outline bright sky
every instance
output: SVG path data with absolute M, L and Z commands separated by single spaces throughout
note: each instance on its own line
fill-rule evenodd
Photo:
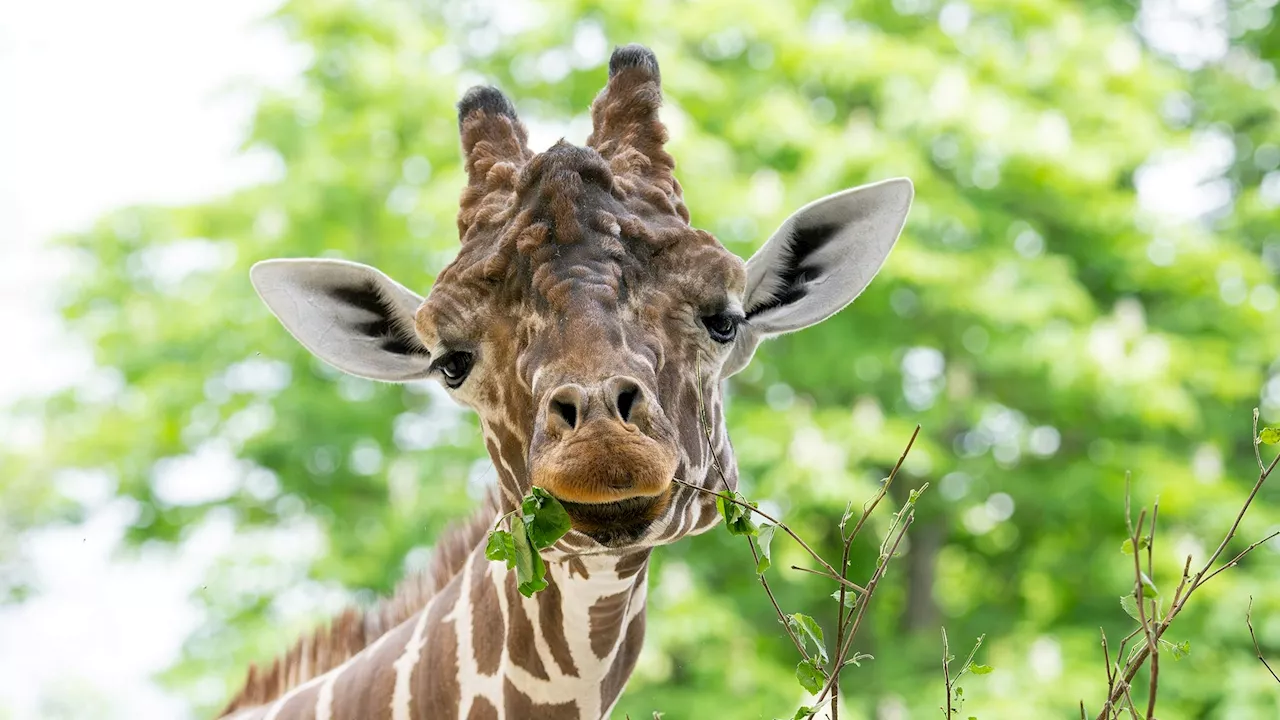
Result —
M 0 298 L 0 304 L 18 313 L 6 313 L 6 349 L 0 357 L 0 405 L 17 396 L 76 381 L 89 367 L 83 352 L 59 337 L 49 303 L 60 270 L 41 244 L 52 235 L 85 227 L 110 209 L 136 203 L 179 203 L 216 195 L 264 176 L 264 162 L 235 154 L 252 107 L 245 80 L 277 84 L 294 76 L 303 58 L 278 33 L 257 21 L 278 6 L 278 0 L 222 0 L 214 4 L 165 0 L 40 0 L 0 4 Z M 62 708 L 40 705 L 42 698 L 66 696 L 68 690 L 95 699 L 95 707 L 63 712 L 58 717 L 182 718 L 185 706 L 156 688 L 149 676 L 170 664 L 198 617 L 186 600 L 212 550 L 227 539 L 209 538 L 178 561 L 163 555 L 124 560 L 113 557 L 128 508 L 108 504 L 83 527 L 46 530 L 23 539 L 23 548 L 38 569 L 42 596 L 22 606 L 0 609 L 0 718 L 47 718 Z

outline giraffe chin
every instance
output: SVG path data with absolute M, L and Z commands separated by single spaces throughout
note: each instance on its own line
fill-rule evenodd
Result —
M 635 544 L 648 530 L 656 519 L 662 516 L 670 502 L 671 492 L 670 488 L 656 496 L 641 496 L 603 503 L 583 503 L 560 500 L 572 521 L 574 529 L 587 535 L 597 542 L 608 547 L 617 548 Z

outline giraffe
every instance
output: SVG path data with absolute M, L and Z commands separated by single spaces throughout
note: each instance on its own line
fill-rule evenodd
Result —
M 472 87 L 457 104 L 467 180 L 457 218 L 461 247 L 424 299 L 373 267 L 332 259 L 278 259 L 259 262 L 249 271 L 254 288 L 279 321 L 310 352 L 343 372 L 384 382 L 440 381 L 455 400 L 475 410 L 499 480 L 472 521 L 444 533 L 427 571 L 404 581 L 393 598 L 368 611 L 347 611 L 264 669 L 251 668 L 246 684 L 220 717 L 238 720 L 409 720 L 595 720 L 608 717 L 634 667 L 644 639 L 648 560 L 654 548 L 709 529 L 720 520 L 713 499 L 672 479 L 705 488 L 737 486 L 737 470 L 725 427 L 720 381 L 744 368 L 762 340 L 816 324 L 845 307 L 872 281 L 901 233 L 914 194 L 910 181 L 902 177 L 835 193 L 798 209 L 745 263 L 691 223 L 658 115 L 662 84 L 656 56 L 642 45 L 616 47 L 608 63 L 608 81 L 591 106 L 593 129 L 584 147 L 562 141 L 535 155 L 511 102 L 495 87 Z M 531 486 L 541 487 L 565 505 L 573 528 L 544 552 L 548 587 L 529 598 L 517 592 L 515 573 L 484 556 L 486 534 L 500 516 L 518 505 Z

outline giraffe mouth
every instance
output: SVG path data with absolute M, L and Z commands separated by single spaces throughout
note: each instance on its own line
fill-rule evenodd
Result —
M 613 548 L 631 544 L 639 540 L 666 508 L 670 499 L 670 489 L 656 496 L 641 496 L 601 503 L 583 503 L 560 500 L 572 520 L 574 528 L 602 544 Z

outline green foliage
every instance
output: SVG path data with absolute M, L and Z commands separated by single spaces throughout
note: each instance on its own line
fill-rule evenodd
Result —
M 1268 427 L 1262 429 L 1259 433 L 1258 440 L 1262 443 L 1270 445 L 1280 444 L 1280 427 Z
M 812 617 L 799 613 L 787 615 L 787 623 L 800 640 L 806 651 L 815 653 L 821 664 L 827 664 L 828 658 L 822 629 Z
M 508 569 L 514 568 L 516 559 L 515 541 L 511 532 L 496 529 L 490 532 L 485 551 L 486 558 L 492 561 L 498 561 L 505 562 Z
M 756 540 L 759 553 L 759 558 L 757 562 L 756 569 L 757 574 L 763 575 L 766 570 L 771 566 L 771 545 L 777 526 L 767 523 L 763 523 L 758 529 Z
M 1140 621 L 1140 615 L 1137 600 L 1134 595 L 1121 596 L 1120 600 L 1122 609 L 1135 621 Z
M 811 717 L 816 713 L 818 708 L 815 708 L 805 705 L 797 709 L 796 713 L 793 715 L 791 720 L 805 720 Z
M 811 693 L 818 693 L 827 681 L 827 676 L 815 658 L 811 658 L 806 660 L 802 660 L 797 664 L 795 674 L 802 688 Z
M 717 507 L 725 521 L 725 525 L 731 535 L 755 536 L 759 530 L 751 518 L 753 514 L 749 508 L 757 507 L 756 503 L 749 502 L 739 493 L 733 492 L 731 496 L 719 495 L 716 501 Z
M 186 542 L 208 524 L 231 522 L 239 534 L 319 538 L 297 566 L 247 548 L 216 563 L 193 602 L 204 618 L 165 680 L 207 716 L 252 661 L 262 661 L 330 610 L 315 588 L 344 589 L 356 600 L 388 592 L 446 525 L 478 504 L 488 464 L 477 424 L 433 390 L 346 379 L 311 358 L 265 311 L 246 279 L 249 265 L 265 257 L 326 255 L 375 264 L 422 292 L 457 249 L 454 215 L 462 181 L 454 105 L 465 85 L 491 81 L 506 89 L 539 138 L 585 139 L 588 103 L 604 82 L 608 47 L 637 40 L 654 46 L 662 65 L 671 150 L 694 222 L 746 257 L 797 206 L 841 188 L 903 174 L 915 181 L 917 202 L 887 266 L 851 307 L 815 328 L 771 341 L 729 385 L 728 419 L 746 496 L 784 508 L 787 522 L 825 557 L 838 557 L 841 513 L 873 495 L 917 422 L 924 428 L 901 487 L 935 483 L 917 505 L 918 519 L 869 610 L 856 648 L 877 654 L 840 695 L 841 717 L 936 713 L 938 625 L 967 637 L 989 632 L 992 690 L 970 700 L 984 718 L 1065 717 L 1103 688 L 1097 627 L 1122 638 L 1132 626 L 1114 600 L 1133 589 L 1132 556 L 1124 555 L 1123 472 L 1132 471 L 1134 497 L 1161 497 L 1154 579 L 1176 583 L 1186 551 L 1220 538 L 1257 474 L 1246 413 L 1261 406 L 1263 444 L 1280 420 L 1280 333 L 1276 332 L 1280 118 L 1274 81 L 1280 48 L 1274 7 L 1239 1 L 1222 6 L 1229 54 L 1201 65 L 1177 63 L 1135 34 L 1136 2 L 774 2 L 622 3 L 534 0 L 498 16 L 469 0 L 289 0 L 273 19 L 312 59 L 296 84 L 262 92 L 246 146 L 277 160 L 281 172 L 269 182 L 191 206 L 125 208 L 61 243 L 71 269 L 60 309 L 68 331 L 95 352 L 93 381 L 12 409 L 10 418 L 46 428 L 38 444 L 0 449 L 0 555 L 7 567 L 0 596 L 27 596 L 19 533 L 86 515 L 73 475 L 89 473 L 136 512 L 127 542 L 152 551 Z M 645 651 L 615 715 L 758 718 L 803 701 L 790 679 L 796 650 L 777 626 L 741 539 L 717 531 L 655 552 Z M 1280 707 L 1240 622 L 1245 595 L 1270 598 L 1267 615 L 1280 616 L 1280 598 L 1265 588 L 1280 571 L 1280 557 L 1268 545 L 1222 577 L 1177 620 L 1196 655 L 1162 667 L 1162 717 L 1276 717 Z M 172 491 L 166 467 L 204 447 L 236 458 L 230 490 L 192 500 Z M 830 581 L 781 569 L 768 575 L 782 608 L 808 610 L 831 629 Z M 1164 162 L 1205 146 L 1216 152 L 1199 190 L 1168 198 Z M 487 550 L 505 562 L 537 568 L 527 520 Z M 1239 535 L 1247 543 L 1280 522 L 1280 494 L 1265 487 Z M 853 577 L 869 576 L 890 517 L 872 518 L 854 549 Z M 780 569 L 800 560 L 788 542 L 769 555 Z M 1190 220 L 1177 212 L 1216 197 L 1222 202 Z M 744 512 L 729 523 L 743 534 L 759 533 Z
M 1162 639 L 1159 641 L 1161 652 L 1166 653 L 1171 656 L 1175 661 L 1179 661 L 1186 657 L 1190 654 L 1190 641 L 1184 641 L 1177 643 Z
M 1121 545 L 1122 554 L 1131 555 L 1134 553 L 1134 544 L 1132 538 L 1126 538 Z M 1138 542 L 1138 550 L 1144 550 L 1150 545 L 1150 536 L 1142 536 Z
M 526 597 L 531 597 L 534 593 L 547 587 L 545 562 L 535 547 L 529 534 L 528 527 L 521 516 L 512 516 L 511 523 L 515 554 L 515 567 L 519 592 Z
M 547 587 L 545 562 L 538 551 L 555 544 L 571 527 L 571 521 L 562 504 L 543 489 L 535 486 L 522 500 L 520 513 L 513 512 L 501 519 L 510 521 L 510 531 L 494 528 L 489 534 L 484 554 L 489 560 L 505 562 L 508 569 L 516 569 L 518 589 L 526 598 Z
M 543 489 L 535 486 L 521 502 L 522 517 L 528 532 L 528 537 L 533 546 L 538 549 L 547 549 L 571 529 L 571 520 L 561 503 Z

